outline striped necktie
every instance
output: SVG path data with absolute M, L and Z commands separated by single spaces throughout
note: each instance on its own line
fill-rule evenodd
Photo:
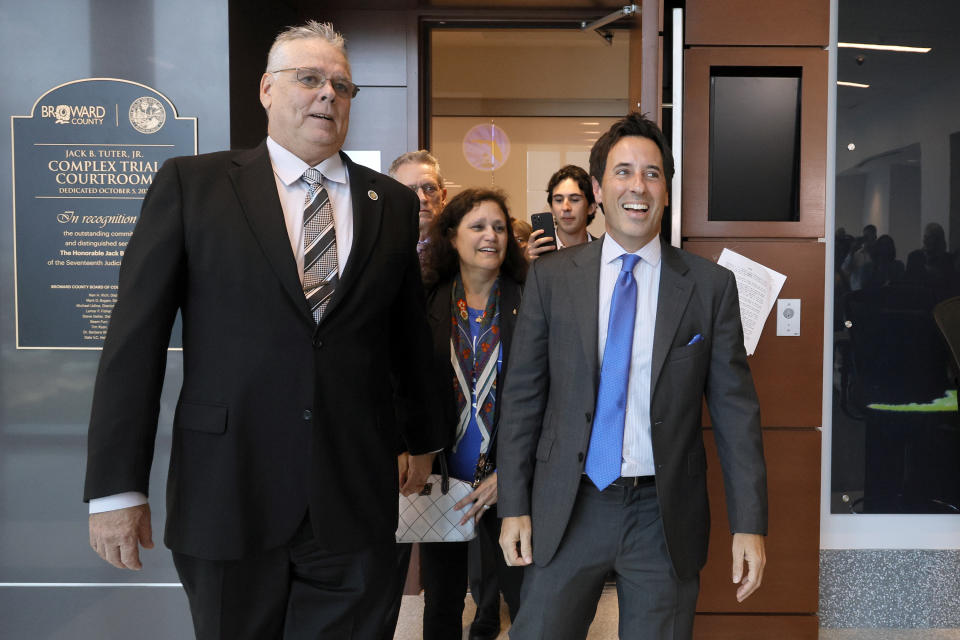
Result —
M 322 185 L 320 172 L 313 168 L 308 168 L 302 177 L 308 186 L 303 217 L 303 235 L 304 251 L 303 274 L 303 290 L 313 315 L 315 322 L 319 322 L 338 282 L 338 262 L 335 229 L 332 204 L 327 191 Z

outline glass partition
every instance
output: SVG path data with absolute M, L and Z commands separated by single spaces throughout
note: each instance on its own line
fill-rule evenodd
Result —
M 440 162 L 448 191 L 448 199 L 464 188 L 475 186 L 498 186 L 507 192 L 513 216 L 527 220 L 532 213 L 548 211 L 546 188 L 552 174 L 567 163 L 589 170 L 589 151 L 599 135 L 628 111 L 629 30 L 615 30 L 611 44 L 594 34 L 571 29 L 488 28 L 484 29 L 436 28 L 431 31 L 430 148 Z M 597 216 L 588 230 L 596 237 L 604 232 L 602 216 Z
M 832 513 L 960 513 L 960 425 L 957 408 L 957 366 L 936 318 L 944 301 L 960 294 L 960 110 L 960 85 L 951 79 L 960 63 L 955 27 L 960 19 L 960 5 L 942 0 L 913 4 L 884 0 L 840 0 L 838 56 L 834 305 L 833 437 L 831 505 Z
M 10 117 L 30 115 L 39 97 L 54 88 L 84 78 L 113 78 L 146 85 L 169 97 L 180 116 L 196 117 L 200 153 L 229 147 L 227 2 L 133 0 L 121 3 L 99 0 L 38 0 L 34 2 L 5 2 L 0 13 L 0 58 L 5 61 L 0 102 L 6 123 L 2 137 L 0 196 L 4 209 L 4 231 L 0 239 L 0 415 L 0 638 L 67 638 L 78 640 L 129 637 L 156 639 L 192 637 L 189 611 L 168 551 L 163 547 L 164 487 L 169 457 L 172 414 L 182 373 L 182 354 L 170 352 L 152 480 L 153 538 L 157 548 L 145 553 L 141 572 L 121 571 L 106 564 L 89 548 L 87 505 L 82 502 L 88 418 L 100 350 L 18 349 L 16 343 L 13 191 Z M 110 212 L 139 211 L 139 201 L 101 198 L 116 205 Z M 128 113 L 110 108 L 111 116 L 122 118 Z M 250 99 L 256 100 L 256 81 Z

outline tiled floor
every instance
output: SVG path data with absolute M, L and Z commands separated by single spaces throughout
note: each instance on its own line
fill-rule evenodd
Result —
M 960 629 L 918 629 L 908 630 L 886 629 L 820 629 L 819 640 L 960 640 Z M 601 599 L 596 616 L 587 640 L 617 640 L 617 622 L 616 591 L 608 588 Z M 423 603 L 423 596 L 404 596 L 395 640 L 418 640 L 422 637 L 421 626 Z M 464 640 L 467 636 L 466 630 L 475 613 L 475 608 L 472 600 L 468 595 L 464 613 Z M 498 639 L 507 639 L 506 630 L 509 620 L 504 606 L 501 612 L 503 629 Z
M 421 596 L 404 596 L 397 628 L 394 640 L 419 640 L 422 636 L 422 620 L 423 600 Z M 616 591 L 612 589 L 609 593 L 605 592 L 599 604 L 597 614 L 588 636 L 588 640 L 617 639 L 617 622 Z M 475 604 L 468 594 L 466 601 L 463 618 L 464 624 L 464 632 L 463 639 L 467 638 L 467 629 L 475 614 Z M 501 620 L 502 630 L 497 640 L 508 639 L 507 630 L 509 623 L 509 616 L 506 606 L 502 603 L 501 612 Z
M 960 639 L 960 629 L 913 629 L 909 630 L 891 629 L 820 629 L 819 640 L 956 640 Z

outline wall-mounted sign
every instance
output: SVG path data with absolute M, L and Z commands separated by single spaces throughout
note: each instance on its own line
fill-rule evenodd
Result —
M 94 78 L 72 81 L 49 90 L 37 100 L 28 116 L 12 116 L 13 192 L 17 349 L 100 349 L 116 297 L 119 266 L 140 211 L 142 201 L 160 165 L 172 156 L 197 154 L 197 118 L 179 117 L 171 100 L 146 85 L 124 80 Z M 179 331 L 170 344 L 179 347 Z
M 476 169 L 483 171 L 490 171 L 500 168 L 507 161 L 510 151 L 510 141 L 505 131 L 492 123 L 475 125 L 465 134 L 462 145 L 464 156 L 468 163 Z

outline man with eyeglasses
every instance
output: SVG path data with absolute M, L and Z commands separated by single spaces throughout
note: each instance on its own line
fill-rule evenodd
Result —
M 438 215 L 445 205 L 447 191 L 443 186 L 438 160 L 426 150 L 422 149 L 402 154 L 393 161 L 388 171 L 389 175 L 408 187 L 417 194 L 420 202 L 419 217 L 419 235 L 417 247 L 418 253 L 421 253 L 426 243 L 427 231 L 433 218 Z
M 416 194 L 419 200 L 417 252 L 422 262 L 424 249 L 427 243 L 427 231 L 432 220 L 445 207 L 446 191 L 443 185 L 438 159 L 424 149 L 403 153 L 393 160 L 388 170 L 388 175 L 407 187 Z M 381 638 L 385 640 L 392 639 L 400 611 L 408 567 L 410 563 L 412 545 L 408 543 L 398 543 L 396 549 L 396 570 L 394 574 L 393 596 L 387 610 Z M 398 456 L 399 483 L 402 487 L 406 482 L 411 457 L 405 444 L 401 441 L 398 445 L 401 452 Z
M 119 290 L 97 376 L 89 433 L 85 499 L 90 501 L 90 543 L 103 558 L 119 568 L 140 569 L 139 547 L 153 547 L 147 494 L 170 331 L 179 310 L 183 329 L 183 384 L 174 417 L 165 539 L 188 597 L 197 638 L 372 638 L 378 636 L 392 576 L 397 507 L 396 435 L 399 431 L 412 454 L 403 492 L 420 491 L 444 436 L 435 399 L 429 392 L 430 340 L 415 248 L 418 205 L 409 188 L 353 162 L 340 151 L 348 129 L 351 100 L 357 96 L 341 36 L 330 25 L 313 22 L 281 32 L 273 44 L 260 85 L 260 99 L 268 115 L 268 138 L 256 149 L 171 159 L 160 169 L 146 198 L 121 268 Z M 403 402 L 409 419 L 397 425 L 394 402 Z

